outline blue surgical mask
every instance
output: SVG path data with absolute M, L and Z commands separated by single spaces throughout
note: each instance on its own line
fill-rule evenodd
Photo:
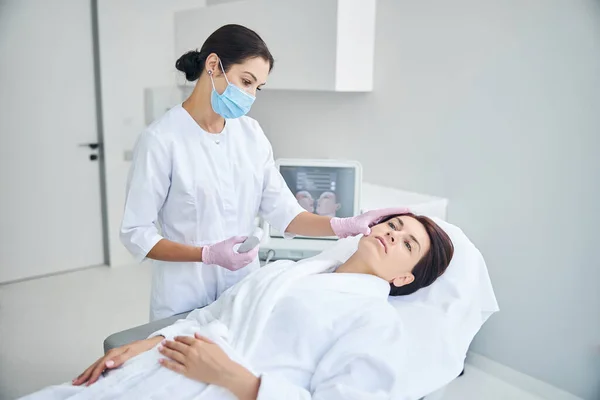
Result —
M 219 60 L 220 65 L 228 85 L 223 93 L 219 94 L 216 90 L 212 74 L 212 71 L 208 71 L 212 83 L 213 89 L 211 95 L 211 102 L 213 110 L 218 114 L 227 119 L 233 119 L 238 118 L 248 113 L 256 97 L 249 94 L 230 82 L 229 81 L 226 75 L 221 61 Z

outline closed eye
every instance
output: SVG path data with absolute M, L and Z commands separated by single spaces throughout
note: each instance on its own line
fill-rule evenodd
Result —
M 243 79 L 245 80 L 242 81 L 245 86 L 250 86 L 251 84 L 252 83 L 248 80 Z
M 410 252 L 412 252 L 412 247 L 410 243 L 411 242 L 405 241 L 405 243 L 404 241 L 405 245 Z
M 388 226 L 392 228 L 394 230 L 396 230 L 396 227 L 394 223 L 390 221 L 389 223 L 388 221 Z

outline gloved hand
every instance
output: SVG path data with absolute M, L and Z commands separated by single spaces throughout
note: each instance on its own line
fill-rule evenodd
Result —
M 244 267 L 251 263 L 258 256 L 259 246 L 258 246 L 246 253 L 241 254 L 236 252 L 233 248 L 236 245 L 243 243 L 248 237 L 244 237 L 237 236 L 212 245 L 204 246 L 202 250 L 202 262 L 211 265 L 218 265 L 231 271 L 235 271 Z
M 354 217 L 344 218 L 331 218 L 331 226 L 335 234 L 340 238 L 344 238 L 361 234 L 368 236 L 371 232 L 371 227 L 376 224 L 387 216 L 403 214 L 410 212 L 408 208 L 387 208 L 383 209 L 373 210 Z

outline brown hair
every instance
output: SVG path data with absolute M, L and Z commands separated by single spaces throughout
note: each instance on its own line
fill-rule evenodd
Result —
M 417 216 L 411 213 L 405 213 L 405 214 L 389 216 L 377 223 L 384 223 L 399 216 L 406 216 L 414 218 L 423 225 L 427 233 L 431 243 L 430 248 L 427 253 L 423 255 L 412 271 L 415 279 L 409 284 L 397 288 L 392 282 L 391 285 L 390 296 L 399 296 L 411 294 L 422 288 L 429 286 L 439 277 L 445 272 L 453 256 L 454 248 L 452 241 L 445 231 L 429 218 L 425 216 Z

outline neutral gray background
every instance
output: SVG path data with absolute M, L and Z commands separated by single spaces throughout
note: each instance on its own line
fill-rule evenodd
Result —
M 374 92 L 365 94 L 277 91 L 261 91 L 251 114 L 261 122 L 279 157 L 353 158 L 363 162 L 365 181 L 449 197 L 449 219 L 462 227 L 482 251 L 486 259 L 502 311 L 488 322 L 472 346 L 474 351 L 585 398 L 600 399 L 600 263 L 596 250 L 598 241 L 600 175 L 600 3 L 592 0 L 417 1 L 382 0 L 378 2 Z M 319 68 L 319 59 L 307 59 L 315 68 Z

